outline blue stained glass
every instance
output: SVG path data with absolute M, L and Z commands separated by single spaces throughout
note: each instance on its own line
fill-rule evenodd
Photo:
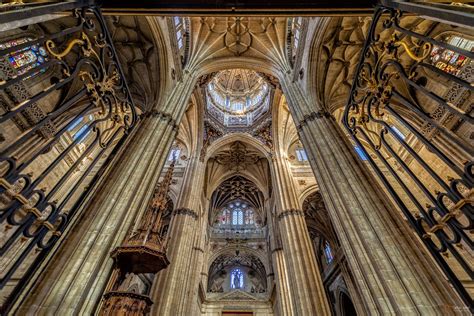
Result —
M 399 129 L 394 126 L 391 126 L 391 128 L 400 138 L 405 139 L 406 137 Z
M 89 134 L 91 130 L 87 130 L 89 126 L 90 125 L 86 124 L 80 128 L 73 136 L 74 141 L 75 140 L 81 138 L 82 140 Z
M 232 225 L 243 225 L 243 211 L 239 209 L 234 209 L 232 215 Z
M 307 155 L 305 151 L 306 150 L 299 148 L 301 149 L 296 149 L 296 152 L 298 161 L 307 161 L 308 159 Z
M 368 158 L 365 152 L 358 146 L 354 146 L 354 148 L 360 159 L 364 161 L 368 160 Z
M 30 45 L 32 46 L 25 47 L 9 54 L 8 55 L 8 61 L 11 65 L 11 66 L 17 70 L 17 74 L 20 75 L 24 74 L 32 69 L 37 67 L 44 63 L 47 59 L 47 53 L 45 48 L 41 46 L 35 45 Z M 32 38 L 21 38 L 0 44 L 0 49 L 10 48 L 33 40 Z M 43 68 L 27 77 L 22 79 L 24 80 L 28 79 L 32 77 L 41 72 L 46 70 Z
M 238 268 L 237 268 L 233 270 L 231 274 L 231 282 L 230 287 L 233 289 L 241 289 L 244 287 L 243 272 Z
M 333 256 L 331 248 L 329 244 L 330 243 L 326 241 L 324 247 L 324 251 L 326 259 L 326 261 L 328 264 L 332 262 L 333 260 Z
M 68 129 L 68 131 L 72 131 L 74 129 L 82 122 L 83 118 L 84 117 L 79 117 L 77 118 L 76 118 L 74 122 L 72 124 Z

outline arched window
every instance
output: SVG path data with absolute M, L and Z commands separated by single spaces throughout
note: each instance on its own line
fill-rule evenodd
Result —
M 298 161 L 303 162 L 308 160 L 307 154 L 306 153 L 304 149 L 302 148 L 297 148 L 296 151 L 296 153 Z
M 357 154 L 362 161 L 364 161 L 368 160 L 368 158 L 366 154 L 363 149 L 358 146 L 354 146 L 354 148 Z
M 243 225 L 243 211 L 240 209 L 234 209 L 232 212 L 232 225 Z
M 390 127 L 394 133 L 398 135 L 401 139 L 405 139 L 406 138 L 405 134 L 404 134 L 396 127 L 392 125 Z
M 333 256 L 331 247 L 328 241 L 325 241 L 324 246 L 324 252 L 326 260 L 326 263 L 329 264 L 333 261 Z
M 230 283 L 230 287 L 233 289 L 243 289 L 244 287 L 244 281 L 243 272 L 239 269 L 241 268 L 236 268 L 232 270 L 231 274 Z
M 84 142 L 84 141 L 91 131 L 93 129 L 89 128 L 90 124 L 93 120 L 93 115 L 88 115 L 90 116 L 82 116 L 75 119 L 71 125 L 67 129 L 70 134 L 74 140 L 80 139 L 80 142 Z
M 303 18 L 301 17 L 295 17 L 290 19 L 289 23 L 291 39 L 290 46 L 290 55 L 292 64 L 295 60 L 298 48 L 300 43 L 302 27 Z
M 241 226 L 246 225 L 255 226 L 256 224 L 254 210 L 247 202 L 235 200 L 225 206 L 222 210 L 216 221 L 217 225 L 226 226 Z
M 46 50 L 44 47 L 36 45 L 31 45 L 15 51 L 8 54 L 6 59 L 13 69 L 16 69 L 17 75 L 21 75 L 32 69 L 40 66 L 47 61 L 48 55 Z M 5 42 L 0 44 L 0 50 L 1 50 L 17 46 L 28 42 L 33 41 L 33 38 L 28 37 L 25 37 Z M 46 70 L 44 68 L 24 79 L 30 78 L 40 72 L 44 72 Z
M 168 156 L 168 161 L 177 161 L 179 157 L 181 149 L 177 147 L 178 148 L 172 148 L 170 151 L 169 158 Z
M 430 58 L 433 65 L 442 70 L 448 73 L 458 76 L 462 70 L 463 66 L 468 64 L 470 59 L 465 56 L 448 49 L 435 45 L 434 45 L 431 52 Z M 451 45 L 455 46 L 467 51 L 474 51 L 474 41 L 455 35 L 447 37 L 446 42 Z

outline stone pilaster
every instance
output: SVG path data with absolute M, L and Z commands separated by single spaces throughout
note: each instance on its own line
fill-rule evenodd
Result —
M 277 216 L 283 249 L 285 256 L 287 269 L 289 277 L 291 292 L 292 309 L 290 315 L 330 315 L 330 310 L 323 284 L 321 276 L 318 270 L 314 253 L 305 221 L 303 212 L 298 209 L 298 202 L 295 191 L 293 179 L 289 168 L 288 161 L 277 154 L 273 160 L 273 169 L 275 177 L 276 201 L 279 211 Z
M 376 188 L 376 181 L 361 169 L 361 165 L 351 152 L 352 149 L 329 114 L 315 105 L 309 106 L 307 99 L 298 86 L 289 80 L 283 81 L 283 88 L 288 101 L 302 141 L 304 145 L 329 214 L 340 241 L 356 283 L 357 289 L 369 314 L 452 314 L 460 311 L 452 307 L 462 305 L 438 270 L 432 268 L 433 261 L 427 260 L 425 252 L 414 238 L 413 232 L 401 221 L 398 213 L 383 195 L 382 191 Z

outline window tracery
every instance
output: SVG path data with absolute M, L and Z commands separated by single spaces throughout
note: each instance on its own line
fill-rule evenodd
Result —
M 172 148 L 168 157 L 168 161 L 178 160 L 181 150 L 179 147 L 175 147 L 177 148 Z
M 246 203 L 241 201 L 234 201 L 223 208 L 219 217 L 218 226 L 245 226 L 249 225 L 251 226 L 255 226 L 255 217 L 253 209 Z

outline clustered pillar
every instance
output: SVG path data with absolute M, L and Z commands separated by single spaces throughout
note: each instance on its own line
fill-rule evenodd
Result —
M 275 181 L 276 199 L 279 211 L 277 217 L 284 252 L 289 275 L 291 293 L 293 305 L 291 311 L 291 315 L 331 315 L 321 276 L 318 270 L 317 264 L 306 225 L 303 212 L 299 208 L 299 204 L 297 199 L 293 181 L 287 160 L 282 156 L 276 153 L 273 160 L 273 166 L 275 177 Z
M 63 243 L 59 242 L 60 247 L 43 271 L 36 285 L 17 309 L 19 314 L 59 314 L 64 313 L 93 314 L 108 282 L 113 263 L 109 256 L 111 250 L 121 244 L 138 214 L 143 213 L 158 181 L 163 167 L 167 159 L 169 150 L 177 134 L 177 126 L 186 109 L 185 105 L 193 89 L 195 80 L 188 75 L 182 82 L 178 82 L 160 110 L 153 110 L 145 114 L 130 141 L 119 155 L 102 181 L 103 185 L 95 192 L 92 199 L 86 206 L 83 213 L 88 215 L 81 218 L 68 233 L 68 240 Z
M 201 224 L 201 218 L 198 213 L 200 197 L 204 172 L 203 162 L 198 157 L 199 150 L 195 150 L 189 160 L 183 185 L 187 190 L 181 190 L 177 203 L 178 208 L 174 212 L 174 216 L 171 223 L 170 242 L 169 247 L 170 267 L 158 275 L 158 279 L 152 291 L 152 297 L 156 297 L 157 303 L 153 308 L 153 312 L 157 315 L 194 315 L 197 311 L 197 295 L 203 257 L 203 252 L 201 244 L 205 231 Z
M 297 85 L 289 78 L 284 83 L 284 91 L 287 98 L 302 141 L 304 145 L 330 217 L 343 249 L 367 314 L 404 314 L 408 313 L 449 314 L 455 313 L 454 306 L 462 305 L 450 287 L 439 272 L 430 268 L 433 264 L 424 254 L 409 227 L 400 220 L 400 216 L 391 204 L 382 197 L 382 192 L 376 188 L 376 181 L 361 169 L 361 164 L 356 161 L 350 146 L 331 115 L 316 105 L 309 106 L 308 99 Z

